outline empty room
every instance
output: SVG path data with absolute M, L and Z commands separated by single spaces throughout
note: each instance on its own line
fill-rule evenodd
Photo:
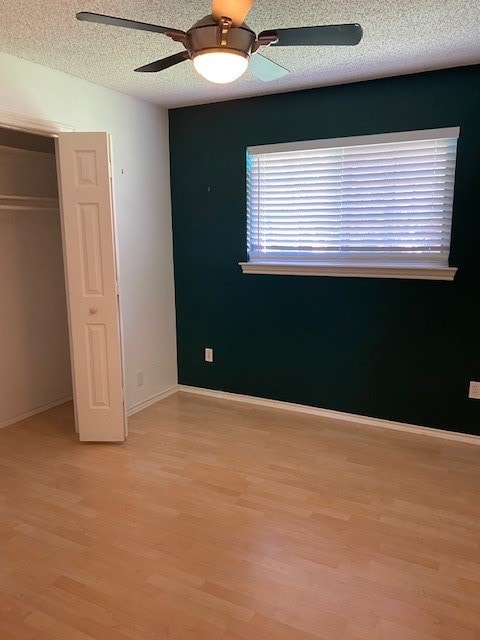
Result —
M 399 2 L 325 0 L 192 0 L 185 2 L 6 0 L 0 22 L 0 640 L 480 640 L 480 212 L 480 5 L 462 0 Z

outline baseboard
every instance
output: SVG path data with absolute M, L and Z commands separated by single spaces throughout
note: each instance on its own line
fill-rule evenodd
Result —
M 365 416 L 293 403 L 197 387 L 179 384 L 171 387 L 139 403 L 127 408 L 127 416 L 131 416 L 177 392 L 183 392 L 223 399 L 307 414 L 339 421 L 347 421 L 357 424 L 410 433 L 447 440 L 480 445 L 480 436 L 455 432 Z M 64 403 L 72 400 L 72 394 L 51 402 L 40 405 L 31 410 L 0 422 L 0 429 Z
M 51 402 L 40 405 L 28 411 L 2 421 L 0 421 L 0 428 L 3 428 L 20 421 L 33 416 L 37 414 L 59 405 L 72 400 L 73 397 L 70 393 L 70 395 L 59 398 Z
M 344 412 L 281 401 L 215 390 L 184 385 L 178 385 L 178 391 L 251 404 L 307 414 L 335 420 L 352 422 L 357 424 L 404 432 L 447 440 L 480 445 L 480 436 L 455 432 L 382 419 Z
M 142 410 L 177 392 L 178 390 L 178 385 L 174 385 L 165 390 L 129 407 L 127 407 L 127 418 Z

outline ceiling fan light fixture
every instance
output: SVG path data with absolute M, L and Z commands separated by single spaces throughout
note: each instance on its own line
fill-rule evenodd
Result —
M 227 51 L 209 50 L 211 51 L 202 51 L 193 55 L 193 61 L 196 71 L 208 81 L 219 84 L 224 84 L 232 82 L 240 77 L 246 70 L 248 66 L 249 58 L 248 54 L 238 51 L 231 50 Z

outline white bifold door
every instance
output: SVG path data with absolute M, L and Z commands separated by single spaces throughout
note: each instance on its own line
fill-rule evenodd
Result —
M 123 441 L 126 436 L 126 425 L 116 255 L 109 135 L 103 132 L 95 133 L 59 133 L 57 151 L 62 227 L 69 322 L 76 427 L 81 441 Z

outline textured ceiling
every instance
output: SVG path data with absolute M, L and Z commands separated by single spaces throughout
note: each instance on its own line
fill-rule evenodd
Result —
M 182 46 L 161 35 L 81 22 L 75 20 L 75 12 L 82 10 L 108 14 L 187 30 L 196 20 L 210 12 L 209 0 L 128 0 L 122 1 L 74 0 L 3 0 L 0 21 L 0 50 L 126 93 L 169 107 L 181 106 L 327 85 L 480 62 L 480 0 L 302 0 L 257 0 L 246 21 L 254 31 L 286 27 L 359 22 L 365 31 L 363 41 L 356 47 L 316 47 L 272 48 L 262 52 L 292 72 L 287 77 L 265 84 L 247 73 L 239 80 L 229 85 L 214 85 L 199 77 L 189 61 L 157 74 L 136 74 L 133 68 L 182 50 Z

